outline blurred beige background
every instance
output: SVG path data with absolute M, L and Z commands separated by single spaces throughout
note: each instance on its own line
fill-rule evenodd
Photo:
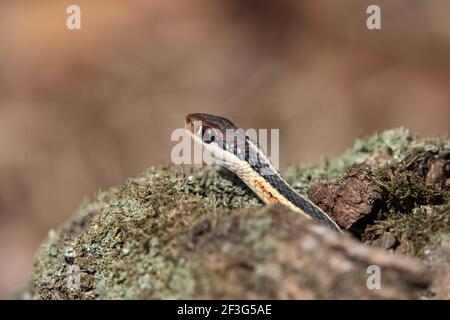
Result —
M 32 268 L 34 252 L 49 230 L 66 220 L 82 199 L 138 173 L 149 165 L 170 162 L 170 132 L 183 125 L 184 115 L 190 112 L 205 112 L 227 116 L 243 128 L 281 128 L 280 161 L 282 168 L 292 163 L 316 161 L 337 155 L 351 145 L 355 138 L 391 127 L 404 126 L 421 136 L 449 134 L 450 101 L 450 0 L 429 1 L 297 0 L 215 0 L 183 1 L 105 0 L 37 1 L 3 0 L 0 7 L 0 298 L 7 298 L 18 288 L 25 286 Z M 366 9 L 369 4 L 379 4 L 382 10 L 382 30 L 370 32 L 366 27 Z M 81 8 L 82 31 L 66 30 L 66 6 L 77 3 Z

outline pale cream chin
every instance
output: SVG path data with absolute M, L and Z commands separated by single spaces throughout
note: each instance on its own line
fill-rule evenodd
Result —
M 206 151 L 215 162 L 219 164 L 236 173 L 239 167 L 239 163 L 241 160 L 236 156 L 230 153 L 225 151 L 221 148 L 215 143 L 213 142 L 209 144 L 204 143 L 202 139 L 198 135 L 194 134 L 189 130 L 187 131 L 195 143 L 199 145 L 202 149 Z

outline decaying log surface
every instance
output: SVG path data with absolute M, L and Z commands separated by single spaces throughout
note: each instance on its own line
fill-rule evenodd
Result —
M 302 195 L 306 193 L 347 231 L 343 236 L 280 206 L 264 207 L 254 194 L 238 179 L 210 167 L 200 168 L 176 166 L 151 167 L 138 176 L 97 195 L 93 201 L 84 203 L 67 222 L 51 232 L 37 252 L 30 286 L 19 297 L 41 299 L 167 299 L 224 298 L 247 299 L 381 299 L 448 298 L 450 290 L 448 274 L 450 266 L 448 241 L 450 233 L 450 142 L 445 139 L 420 140 L 413 137 L 404 128 L 388 131 L 358 142 L 343 155 L 323 165 L 288 169 L 283 175 Z
M 200 223 L 197 228 L 199 232 L 181 238 L 179 244 L 184 244 L 187 253 L 189 268 L 197 280 L 196 298 L 246 298 L 309 299 L 320 298 L 343 299 L 398 299 L 417 298 L 429 281 L 426 267 L 417 260 L 394 255 L 378 248 L 369 247 L 360 243 L 347 234 L 341 235 L 280 207 L 274 207 L 253 212 L 244 212 L 223 216 L 216 216 Z M 369 289 L 372 277 L 370 266 L 379 267 L 381 289 Z M 256 235 L 251 225 L 266 225 L 264 232 L 259 231 Z M 203 286 L 202 278 L 208 279 L 207 284 Z
M 312 185 L 308 191 L 308 197 L 325 211 L 344 229 L 348 229 L 359 220 L 376 213 L 377 204 L 382 198 L 381 190 L 376 186 L 369 175 L 362 170 L 360 171 L 355 170 L 355 172 L 350 173 L 333 185 L 325 185 L 318 183 Z

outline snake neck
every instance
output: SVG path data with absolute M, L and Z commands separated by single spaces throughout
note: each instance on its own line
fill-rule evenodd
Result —
M 312 202 L 305 197 L 298 193 L 278 174 L 274 175 L 268 175 L 263 177 L 268 183 L 280 192 L 286 199 L 288 201 L 315 220 L 324 224 L 337 231 L 341 232 L 340 228 L 325 212 Z
M 216 159 L 216 161 L 238 175 L 265 203 L 280 203 L 285 205 L 291 209 L 328 226 L 334 230 L 341 231 L 339 227 L 326 213 L 313 203 L 295 191 L 282 177 L 266 155 L 258 145 L 250 140 L 246 142 L 245 149 L 240 149 L 240 152 L 234 151 L 237 156 L 235 161 L 223 162 Z

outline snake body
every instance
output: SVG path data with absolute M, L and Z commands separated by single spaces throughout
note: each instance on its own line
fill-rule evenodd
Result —
M 243 130 L 237 128 L 232 122 L 225 118 L 203 113 L 195 113 L 186 115 L 185 128 L 195 142 L 203 148 L 216 162 L 234 173 L 266 204 L 282 204 L 290 209 L 327 226 L 336 231 L 342 232 L 338 225 L 321 209 L 305 197 L 295 191 L 282 177 L 256 142 L 250 139 Z

